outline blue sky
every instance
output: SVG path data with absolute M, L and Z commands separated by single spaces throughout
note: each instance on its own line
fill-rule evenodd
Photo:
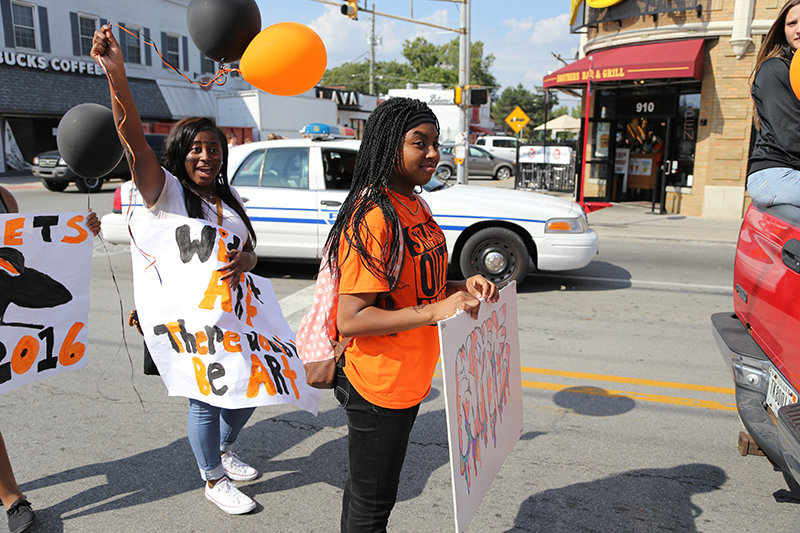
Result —
M 569 0 L 471 0 L 471 20 L 472 40 L 484 42 L 486 52 L 496 56 L 492 71 L 502 88 L 520 83 L 529 90 L 542 85 L 543 76 L 563 65 L 551 55 L 552 51 L 568 61 L 573 60 L 579 43 L 578 36 L 569 34 Z M 291 21 L 307 24 L 318 33 L 326 45 L 329 67 L 369 58 L 370 15 L 361 13 L 357 22 L 342 15 L 338 7 L 307 0 L 257 0 L 261 14 L 263 28 L 278 22 Z M 376 62 L 401 58 L 403 42 L 421 36 L 436 44 L 443 44 L 458 34 L 383 17 L 376 17 L 376 36 L 381 38 L 382 44 L 376 48 Z M 410 18 L 412 6 L 414 18 L 453 28 L 460 26 L 460 4 L 441 0 L 374 0 L 376 11 Z M 364 6 L 364 0 L 358 0 L 359 6 Z

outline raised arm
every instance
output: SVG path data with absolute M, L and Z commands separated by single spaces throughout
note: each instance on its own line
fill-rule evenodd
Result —
M 110 26 L 104 24 L 99 31 L 95 31 L 91 55 L 95 61 L 105 67 L 110 79 L 110 87 L 112 108 L 116 124 L 124 114 L 125 120 L 120 129 L 133 154 L 127 152 L 127 148 L 123 142 L 129 162 L 133 169 L 134 181 L 146 205 L 151 206 L 158 200 L 164 185 L 165 175 L 155 154 L 147 142 L 144 133 L 141 118 L 135 105 L 126 75 L 121 49 L 118 42 L 114 36 Z M 119 100 L 115 96 L 115 89 Z

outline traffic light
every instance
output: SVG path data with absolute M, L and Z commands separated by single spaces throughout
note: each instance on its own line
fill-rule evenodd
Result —
M 477 107 L 487 103 L 488 101 L 488 89 L 484 88 L 471 88 L 470 93 L 470 103 L 471 107 Z
M 354 20 L 357 20 L 357 16 L 358 10 L 357 0 L 346 0 L 345 4 L 341 5 L 341 13 Z
M 454 101 L 455 105 L 461 105 L 463 101 L 463 87 L 457 85 L 454 89 Z

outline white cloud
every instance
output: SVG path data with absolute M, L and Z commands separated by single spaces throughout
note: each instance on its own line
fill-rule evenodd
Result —
M 559 44 L 570 38 L 569 27 L 570 15 L 566 13 L 556 17 L 539 21 L 536 22 L 533 32 L 530 37 L 531 44 Z

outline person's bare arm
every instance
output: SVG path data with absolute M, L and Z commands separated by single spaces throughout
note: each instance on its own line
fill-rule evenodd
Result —
M 131 153 L 126 153 L 133 170 L 134 181 L 147 207 L 152 206 L 158 199 L 164 186 L 165 176 L 158 159 L 146 140 L 140 116 L 134 102 L 126 75 L 121 49 L 109 25 L 104 25 L 94 35 L 91 57 L 98 63 L 104 65 L 110 79 L 111 102 L 115 120 L 118 125 L 124 113 L 125 119 L 119 129 L 130 147 Z M 114 93 L 115 88 L 119 102 Z M 127 148 L 124 142 L 122 147 Z
M 340 294 L 337 312 L 337 327 L 342 336 L 348 337 L 386 335 L 406 331 L 433 324 L 450 316 L 454 316 L 459 309 L 469 313 L 473 318 L 477 318 L 480 302 L 477 298 L 464 291 L 458 291 L 445 299 L 435 303 L 396 309 L 384 309 L 376 306 L 378 294 L 374 293 L 350 294 Z

